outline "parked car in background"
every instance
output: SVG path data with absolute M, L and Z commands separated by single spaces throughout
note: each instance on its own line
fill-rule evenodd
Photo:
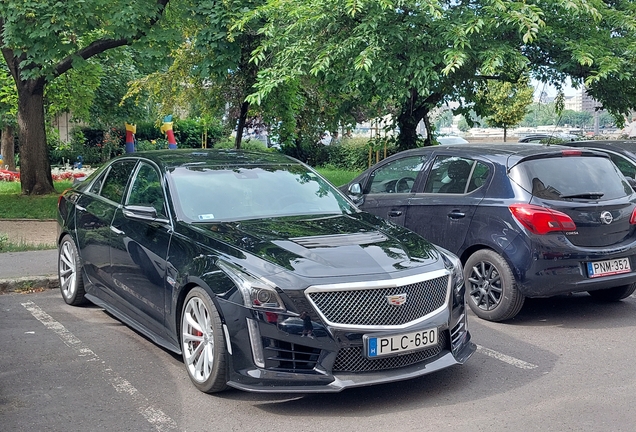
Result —
M 417 232 L 432 242 L 458 255 L 464 265 L 468 304 L 477 316 L 494 322 L 513 318 L 520 310 L 526 297 L 544 297 L 573 292 L 588 291 L 595 299 L 616 301 L 625 298 L 636 290 L 636 195 L 624 177 L 604 152 L 568 147 L 531 144 L 468 144 L 460 146 L 434 146 L 401 152 L 370 168 L 341 189 L 347 191 L 362 209 Z
M 437 136 L 436 138 L 437 142 L 441 145 L 460 144 L 465 144 L 469 142 L 465 139 L 459 136 L 443 135 L 441 136 Z
M 568 142 L 567 146 L 584 147 L 599 150 L 607 153 L 623 174 L 630 179 L 636 179 L 636 140 L 597 140 L 595 141 L 582 141 Z
M 560 143 L 565 141 L 567 142 L 581 139 L 579 138 L 581 137 L 573 134 L 565 133 L 537 133 L 535 134 L 530 134 L 519 138 L 518 142 L 523 143 Z
M 229 387 L 260 392 L 336 392 L 345 388 L 409 379 L 465 362 L 475 350 L 468 331 L 465 312 L 463 271 L 458 257 L 411 232 L 358 209 L 310 167 L 281 154 L 214 150 L 172 150 L 130 154 L 116 158 L 59 198 L 59 277 L 62 296 L 68 304 L 77 305 L 89 300 L 164 347 L 181 355 L 193 385 L 205 392 L 216 392 Z

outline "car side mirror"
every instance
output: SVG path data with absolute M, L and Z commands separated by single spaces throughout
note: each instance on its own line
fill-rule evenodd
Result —
M 361 205 L 364 201 L 364 197 L 362 193 L 362 189 L 360 184 L 358 183 L 353 183 L 355 184 L 351 184 L 348 188 L 348 194 L 350 199 L 357 205 Z

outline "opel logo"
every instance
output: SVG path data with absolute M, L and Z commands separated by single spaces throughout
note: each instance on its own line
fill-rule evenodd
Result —
M 613 217 L 611 213 L 608 211 L 603 211 L 600 216 L 600 219 L 603 224 L 607 224 L 608 225 L 613 221 Z
M 407 294 L 405 293 L 401 294 L 393 295 L 386 296 L 389 305 L 396 306 L 400 306 L 406 303 L 406 300 Z

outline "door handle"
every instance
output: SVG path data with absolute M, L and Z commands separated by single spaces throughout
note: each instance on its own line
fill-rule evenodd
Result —
M 463 218 L 467 215 L 465 213 L 457 210 L 454 210 L 449 213 L 448 212 L 448 217 L 452 219 L 458 219 Z
M 113 226 L 110 226 L 110 230 L 119 235 L 125 235 L 125 232 L 118 229 Z
M 396 210 L 392 210 L 388 212 L 388 216 L 391 217 L 400 217 L 403 213 L 402 211 Z

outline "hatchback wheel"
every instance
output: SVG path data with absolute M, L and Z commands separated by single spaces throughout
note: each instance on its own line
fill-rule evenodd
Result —
M 491 321 L 502 321 L 513 318 L 522 308 L 525 298 L 518 290 L 514 276 L 507 262 L 498 254 L 491 250 L 483 249 L 472 254 L 466 262 L 464 268 L 465 279 L 467 283 L 466 297 L 470 308 L 478 317 Z
M 587 292 L 595 299 L 602 301 L 619 301 L 628 297 L 636 291 L 636 283 L 624 285 L 607 289 L 596 290 Z
M 200 390 L 207 393 L 212 393 L 222 391 L 227 387 L 226 356 L 226 350 L 221 321 L 219 314 L 210 296 L 201 287 L 196 287 L 189 292 L 185 300 L 181 320 L 181 339 L 183 358 L 188 373 L 195 386 Z
M 82 268 L 81 261 L 78 250 L 73 240 L 69 235 L 65 235 L 60 243 L 58 257 L 58 276 L 61 293 L 66 303 L 70 305 L 79 305 L 85 302 L 85 291 L 81 272 Z

